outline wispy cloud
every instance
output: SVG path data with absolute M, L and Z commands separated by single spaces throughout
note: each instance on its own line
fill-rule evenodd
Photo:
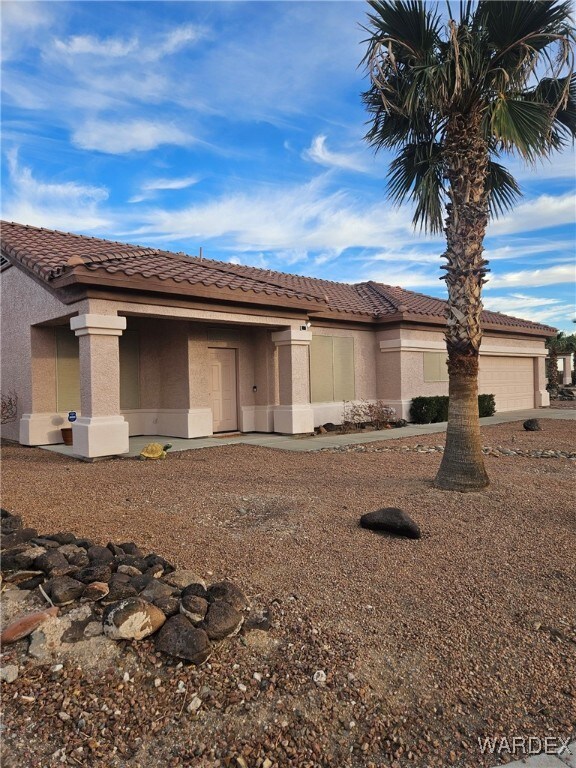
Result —
M 111 154 L 121 154 L 133 151 L 149 151 L 163 144 L 169 144 L 181 146 L 189 145 L 194 141 L 193 137 L 174 125 L 142 120 L 133 120 L 125 122 L 116 122 L 104 120 L 93 120 L 86 123 L 75 130 L 72 135 L 72 141 L 75 146 L 87 150 L 95 150 Z
M 530 270 L 522 270 L 489 276 L 485 289 L 502 288 L 510 288 L 517 287 L 521 288 L 532 287 L 540 287 L 558 284 L 567 284 L 574 281 L 576 274 L 576 269 L 574 265 L 562 264 L 546 268 Z
M 328 191 L 325 187 L 325 179 L 320 177 L 306 184 L 285 186 L 279 185 L 255 185 L 248 191 L 224 195 L 206 202 L 178 210 L 152 209 L 141 214 L 146 225 L 137 230 L 137 234 L 168 242 L 182 238 L 199 237 L 206 239 L 221 238 L 221 247 L 238 251 L 273 251 L 278 254 L 299 250 L 324 252 L 336 257 L 348 248 L 364 247 L 380 249 L 387 240 L 412 238 L 409 212 L 383 211 L 380 204 L 365 205 L 343 192 Z
M 574 223 L 576 207 L 576 194 L 571 192 L 566 194 L 557 196 L 544 194 L 531 201 L 520 204 L 508 215 L 492 223 L 489 227 L 489 235 L 495 235 L 520 233 L 565 225 Z
M 200 178 L 193 176 L 178 178 L 163 178 L 153 179 L 146 182 L 141 186 L 141 193 L 129 199 L 129 203 L 135 203 L 142 202 L 149 199 L 154 196 L 156 192 L 167 190 L 179 190 L 188 188 L 198 183 Z
M 124 40 L 120 38 L 98 38 L 92 35 L 76 35 L 63 40 L 55 39 L 54 46 L 56 51 L 71 56 L 84 55 L 112 58 L 124 57 L 138 48 L 138 41 L 133 38 L 129 40 Z
M 352 153 L 335 152 L 328 149 L 326 144 L 327 138 L 325 135 L 318 135 L 313 140 L 310 147 L 303 151 L 303 158 L 310 160 L 320 165 L 330 168 L 337 168 L 361 172 L 367 172 L 367 166 L 360 156 L 358 152 Z
M 558 317 L 564 318 L 569 323 L 574 316 L 574 305 L 556 297 L 548 297 L 533 296 L 521 293 L 513 293 L 496 297 L 488 295 L 483 302 L 486 309 L 542 323 L 548 324 L 556 322 Z
M 42 38 L 48 28 L 52 25 L 54 17 L 52 8 L 44 2 L 21 2 L 6 0 L 2 3 L 1 45 L 1 57 L 4 62 L 18 57 L 24 49 L 34 47 Z
M 107 188 L 77 183 L 73 181 L 59 182 L 42 181 L 34 177 L 30 168 L 19 164 L 17 151 L 11 151 L 8 156 L 10 194 L 4 196 L 2 218 L 34 225 L 77 231 L 104 230 L 112 225 L 111 219 L 100 211 L 99 205 L 107 200 L 109 194 Z

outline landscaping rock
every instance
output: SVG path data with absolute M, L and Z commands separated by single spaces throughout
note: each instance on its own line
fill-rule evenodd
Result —
M 130 578 L 130 583 L 136 590 L 138 592 L 142 591 L 152 581 L 154 577 L 146 573 L 141 575 Z
M 179 610 L 183 614 L 195 625 L 200 624 L 204 619 L 208 610 L 209 603 L 204 599 L 195 595 L 187 595 L 181 598 Z
M 156 632 L 166 621 L 166 617 L 161 610 L 152 604 L 139 597 L 122 600 L 107 607 L 103 615 L 103 626 L 105 635 L 115 640 L 132 639 L 139 640 Z
M 75 574 L 75 578 L 85 584 L 88 584 L 92 582 L 102 582 L 106 583 L 110 582 L 112 575 L 112 569 L 107 565 L 91 565 L 80 570 Z
M 57 544 L 61 545 L 65 545 L 72 544 L 76 542 L 76 538 L 73 533 L 66 531 L 68 532 L 60 532 L 53 534 L 45 535 L 44 538 L 57 542 Z
M 210 586 L 208 590 L 209 601 L 224 601 L 230 605 L 238 611 L 242 611 L 249 607 L 249 603 L 244 593 L 237 585 L 230 581 L 224 580 Z
M 59 549 L 52 549 L 38 556 L 34 562 L 34 566 L 48 574 L 52 577 L 62 576 L 70 574 L 75 568 L 69 562 Z
M 152 578 L 148 584 L 140 593 L 140 597 L 151 602 L 154 602 L 158 599 L 170 597 L 176 592 L 176 588 Z
M 180 600 L 175 596 L 169 596 L 165 597 L 161 597 L 154 600 L 153 603 L 167 616 L 172 616 L 178 613 L 180 609 Z
M 112 542 L 108 542 L 106 546 L 112 553 L 115 557 L 122 557 L 126 554 L 124 550 L 118 545 Z
M 22 519 L 20 515 L 13 515 L 7 512 L 7 515 L 2 517 L 0 527 L 2 535 L 7 535 L 12 533 L 21 528 L 22 528 Z
M 109 594 L 110 588 L 108 584 L 104 582 L 95 581 L 86 585 L 81 598 L 82 601 L 88 601 L 93 602 L 101 600 Z
M 132 555 L 136 557 L 143 558 L 145 554 L 137 546 L 134 542 L 129 542 L 123 543 L 117 545 L 122 549 L 124 553 L 128 555 Z
M 107 565 L 112 563 L 114 559 L 114 556 L 110 550 L 106 547 L 94 545 L 87 549 L 87 554 L 91 564 L 94 565 Z
M 137 590 L 129 583 L 123 583 L 115 581 L 109 583 L 109 592 L 107 596 L 102 599 L 105 604 L 117 602 L 124 599 L 137 597 L 138 593 Z
M 70 544 L 68 545 L 63 545 L 59 547 L 59 551 L 65 556 L 69 563 L 80 568 L 83 568 L 88 566 L 90 562 L 87 553 L 85 549 L 74 544 Z
M 194 583 L 189 585 L 182 590 L 181 597 L 192 595 L 204 598 L 206 600 L 210 601 L 214 598 L 210 598 L 207 590 L 202 583 Z
M 140 576 L 143 574 L 139 569 L 132 565 L 122 564 L 118 566 L 118 573 L 122 573 L 127 575 L 131 577 Z
M 189 661 L 197 665 L 201 664 L 208 659 L 212 652 L 212 648 L 208 635 L 204 630 L 194 627 L 186 617 L 180 614 L 169 618 L 159 631 L 155 639 L 155 645 L 156 649 L 169 655 Z
M 4 552 L 2 556 L 2 570 L 7 571 L 14 570 L 31 569 L 35 561 L 38 557 L 46 552 L 45 548 L 33 546 L 26 542 L 19 544 Z
M 204 621 L 200 627 L 204 629 L 210 640 L 219 641 L 238 633 L 242 625 L 244 618 L 240 612 L 227 602 L 219 601 L 211 603 Z
M 20 528 L 7 535 L 2 535 L 1 538 L 0 549 L 5 550 L 26 542 L 38 535 L 38 530 L 31 528 Z
M 541 431 L 541 427 L 537 419 L 529 419 L 523 422 L 523 426 L 526 431 Z
M 0 669 L 0 680 L 5 683 L 10 683 L 14 682 L 17 678 L 19 673 L 19 669 L 18 665 L 9 664 L 11 665 L 2 666 Z
M 377 531 L 385 532 L 413 539 L 418 539 L 422 536 L 418 525 L 404 512 L 397 508 L 382 508 L 382 509 L 362 515 L 360 521 L 360 525 L 364 528 Z
M 57 605 L 62 606 L 70 603 L 81 596 L 85 587 L 83 583 L 67 575 L 53 578 L 46 582 L 46 590 L 53 602 Z
M 184 589 L 193 584 L 198 584 L 202 586 L 205 591 L 206 589 L 206 583 L 197 573 L 191 570 L 178 569 L 169 574 L 164 577 L 164 581 L 180 589 Z

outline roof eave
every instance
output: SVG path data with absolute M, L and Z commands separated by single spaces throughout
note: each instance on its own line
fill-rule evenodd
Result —
M 83 267 L 77 267 L 51 280 L 48 284 L 58 289 L 74 286 L 112 288 L 138 292 L 144 290 L 149 293 L 158 293 L 206 299 L 216 299 L 227 303 L 244 304 L 255 304 L 263 306 L 276 306 L 284 308 L 312 311 L 322 306 L 320 301 L 304 298 L 292 298 L 273 293 L 258 292 L 251 290 L 222 288 L 184 281 L 178 282 L 171 279 L 162 280 L 151 278 L 138 279 L 117 274 L 98 274 Z

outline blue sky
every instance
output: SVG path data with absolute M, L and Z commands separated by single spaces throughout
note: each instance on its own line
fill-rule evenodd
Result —
M 390 156 L 376 154 L 363 142 L 367 117 L 359 96 L 368 87 L 359 63 L 363 55 L 367 4 L 360 2 L 264 2 L 213 2 L 2 2 L 2 48 L 3 54 L 2 217 L 14 221 L 197 254 L 201 245 L 206 257 L 346 282 L 374 280 L 444 297 L 440 255 L 445 248 L 441 237 L 421 236 L 412 229 L 410 207 L 394 208 L 386 197 L 386 172 Z M 492 273 L 483 293 L 485 307 L 574 332 L 575 156 L 571 149 L 534 169 L 512 158 L 509 163 L 523 187 L 524 197 L 512 213 L 490 225 L 485 245 Z

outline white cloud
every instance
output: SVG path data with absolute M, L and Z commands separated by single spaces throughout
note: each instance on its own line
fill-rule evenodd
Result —
M 555 324 L 559 317 L 569 322 L 574 315 L 574 306 L 562 299 L 551 297 L 539 297 L 518 293 L 513 293 L 502 296 L 487 296 L 483 302 L 486 309 L 529 320 L 546 324 Z
M 143 184 L 142 189 L 146 191 L 157 190 L 175 190 L 187 188 L 198 183 L 199 179 L 193 176 L 187 176 L 189 177 L 177 178 L 162 178 L 151 180 Z
M 558 196 L 544 194 L 533 200 L 519 205 L 510 213 L 504 217 L 493 222 L 489 226 L 488 232 L 489 236 L 505 234 L 521 233 L 574 223 L 576 207 L 576 194 L 572 192 Z
M 514 288 L 539 287 L 557 284 L 566 284 L 573 283 L 576 277 L 576 269 L 574 265 L 562 264 L 545 268 L 530 270 L 525 270 L 493 275 L 495 274 L 488 275 L 488 281 L 485 287 L 487 289 L 500 288 Z
M 30 168 L 20 165 L 16 151 L 11 151 L 8 156 L 10 194 L 4 195 L 2 218 L 27 224 L 76 231 L 104 230 L 112 225 L 110 219 L 99 210 L 99 204 L 108 199 L 108 191 L 105 187 L 82 184 L 73 181 L 63 182 L 52 182 L 40 181 L 34 177 Z
M 327 136 L 323 135 L 318 135 L 313 140 L 310 147 L 304 151 L 302 155 L 304 159 L 307 159 L 326 167 L 332 167 L 362 172 L 367 172 L 366 165 L 357 153 L 340 153 L 329 150 L 326 145 Z
M 77 35 L 69 37 L 67 40 L 54 40 L 54 46 L 57 51 L 69 55 L 92 55 L 100 57 L 107 57 L 114 58 L 123 57 L 137 49 L 138 43 L 136 39 L 127 40 L 123 40 L 119 38 L 103 38 L 101 39 L 91 35 Z
M 150 58 L 155 59 L 176 53 L 183 48 L 191 44 L 195 44 L 209 33 L 206 28 L 201 26 L 189 24 L 172 30 L 164 35 L 163 39 L 156 45 L 150 46 L 146 54 Z
M 325 179 L 321 177 L 309 183 L 287 187 L 268 185 L 253 186 L 249 191 L 226 195 L 203 203 L 172 211 L 156 208 L 142 214 L 145 224 L 135 233 L 166 242 L 192 237 L 207 239 L 220 238 L 224 247 L 238 251 L 272 251 L 280 253 L 323 251 L 336 257 L 348 248 L 381 248 L 385 242 L 414 241 L 408 210 L 398 211 L 385 208 L 379 203 L 366 205 L 343 192 L 326 192 Z
M 555 239 L 552 243 L 550 240 L 536 242 L 530 241 L 513 242 L 503 246 L 491 248 L 487 247 L 485 251 L 485 258 L 490 261 L 524 259 L 542 254 L 545 255 L 549 254 L 554 256 L 556 261 L 560 252 L 574 253 L 574 241 L 558 240 Z M 573 255 L 568 260 L 573 261 Z
M 53 16 L 52 9 L 44 2 L 27 2 L 3 0 L 1 10 L 1 54 L 2 62 L 17 58 L 24 49 L 35 46 L 45 32 L 53 23 Z
M 72 143 L 81 149 L 94 150 L 111 154 L 122 154 L 133 151 L 148 151 L 164 144 L 169 144 L 183 146 L 189 145 L 193 141 L 192 137 L 174 125 L 148 121 L 142 119 L 119 123 L 103 120 L 93 120 L 76 129 L 72 136 Z

